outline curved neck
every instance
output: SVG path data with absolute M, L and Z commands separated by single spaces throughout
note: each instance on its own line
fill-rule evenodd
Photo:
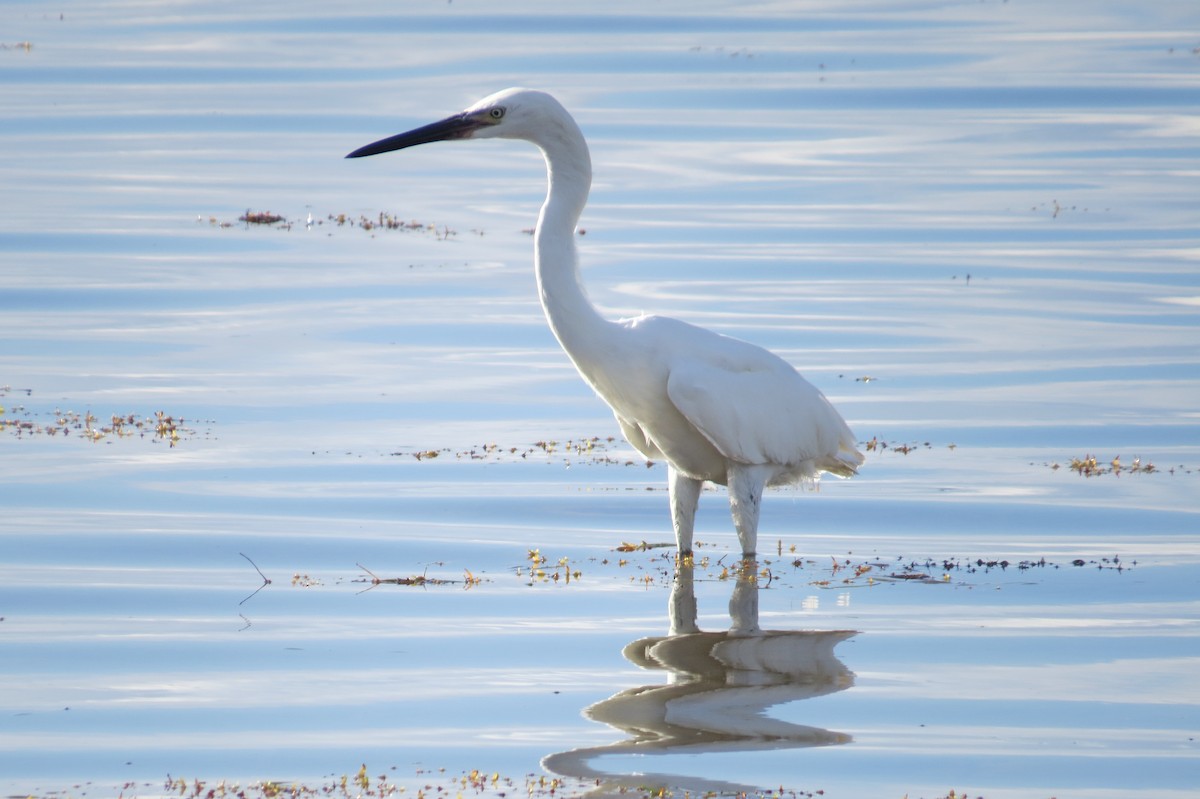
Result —
M 597 343 L 595 334 L 608 325 L 588 299 L 580 281 L 575 243 L 575 228 L 587 200 L 591 182 L 591 166 L 587 145 L 579 129 L 568 116 L 563 127 L 548 131 L 537 143 L 546 160 L 549 186 L 547 196 L 540 213 L 535 233 L 535 270 L 541 302 L 551 329 L 562 346 L 581 369 L 579 355 Z

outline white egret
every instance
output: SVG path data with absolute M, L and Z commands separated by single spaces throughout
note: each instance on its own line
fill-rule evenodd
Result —
M 584 379 L 612 409 L 627 441 L 650 460 L 666 460 L 672 521 L 680 555 L 691 553 L 695 512 L 704 480 L 728 486 L 733 521 L 744 555 L 754 555 L 763 486 L 789 484 L 816 478 L 821 472 L 852 476 L 864 459 L 848 426 L 820 391 L 781 358 L 757 346 L 670 318 L 650 315 L 615 321 L 604 320 L 585 295 L 578 270 L 574 232 L 591 188 L 591 164 L 587 144 L 575 121 L 556 99 L 541 91 L 507 88 L 446 119 L 363 146 L 346 157 L 357 158 L 442 140 L 500 138 L 528 140 L 540 149 L 547 163 L 549 187 L 534 233 L 534 262 L 541 303 L 552 331 Z

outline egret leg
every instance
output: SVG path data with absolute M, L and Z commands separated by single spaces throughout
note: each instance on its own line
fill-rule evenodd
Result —
M 694 564 L 689 559 L 681 559 L 677 567 L 668 606 L 669 635 L 674 636 L 699 632 L 697 624 L 697 603 L 694 590 Z
M 756 578 L 758 571 L 757 561 L 746 559 L 738 571 L 729 603 L 729 611 L 732 622 L 730 632 L 736 634 L 752 634 L 760 631 L 759 622 L 759 585 Z
M 668 486 L 673 528 L 675 533 L 680 557 L 688 556 L 692 554 L 695 515 L 702 486 L 702 481 L 683 475 L 673 466 L 668 467 Z
M 741 544 L 744 558 L 752 559 L 756 556 L 757 530 L 763 489 L 771 472 L 771 467 L 760 465 L 731 464 L 727 474 L 727 482 L 730 499 L 730 505 L 734 526 Z

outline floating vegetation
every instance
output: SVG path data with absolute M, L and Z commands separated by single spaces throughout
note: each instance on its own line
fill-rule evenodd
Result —
M 790 788 L 782 785 L 770 789 L 696 792 L 671 788 L 647 778 L 646 783 L 634 786 L 621 781 L 609 783 L 599 778 L 564 777 L 529 773 L 517 778 L 479 769 L 464 770 L 456 775 L 443 768 L 416 768 L 410 777 L 399 775 L 397 765 L 376 774 L 363 763 L 355 772 L 325 777 L 322 782 L 259 780 L 243 784 L 233 781 L 175 777 L 169 774 L 161 784 L 126 782 L 118 786 L 121 796 L 134 797 L 139 795 L 172 796 L 182 799 L 385 799 L 391 797 L 412 797 L 416 799 L 511 799 L 564 799 L 589 795 L 621 796 L 630 799 L 818 799 L 827 795 L 826 790 Z M 57 799 L 74 795 L 83 786 L 75 785 L 71 791 L 55 791 L 30 795 L 27 799 Z M 935 799 L 986 799 L 981 796 L 951 790 Z
M 427 576 L 428 568 L 423 574 L 408 577 L 388 578 L 381 578 L 359 562 L 357 566 L 369 576 L 354 581 L 370 583 L 370 587 L 364 590 L 370 590 L 380 585 L 419 586 L 423 587 L 460 584 L 468 589 L 483 582 L 482 578 L 478 578 L 469 570 L 464 570 L 464 578 L 459 580 L 435 578 Z M 438 562 L 439 566 L 444 565 Z
M 286 221 L 284 217 L 269 211 L 259 212 L 254 212 L 249 209 L 238 219 L 248 225 L 272 225 Z
M 315 218 L 310 212 L 303 223 L 294 223 L 282 215 L 269 211 L 254 211 L 248 208 L 235 222 L 215 215 L 197 215 L 197 222 L 206 222 L 212 227 L 222 229 L 234 228 L 240 222 L 244 227 L 261 226 L 283 231 L 291 231 L 296 226 L 308 231 L 314 228 L 354 228 L 373 233 L 379 231 L 419 232 L 433 235 L 439 240 L 446 240 L 458 235 L 456 231 L 443 224 L 437 224 L 402 218 L 389 212 L 380 212 L 371 215 L 363 214 L 354 215 L 343 212 L 329 213 Z M 482 231 L 473 231 L 479 235 L 483 235 Z
M 1132 569 L 1138 562 L 1122 562 L 1118 555 L 1110 557 L 1074 558 L 1067 564 L 1056 563 L 1045 558 L 1011 560 L 1003 558 L 951 558 L 916 560 L 907 560 L 898 557 L 891 563 L 878 559 L 856 562 L 849 558 L 832 558 L 828 577 L 821 577 L 809 584 L 823 588 L 868 585 L 884 582 L 910 582 L 930 584 L 944 584 L 954 582 L 956 577 L 962 580 L 965 575 L 986 574 L 996 571 L 1006 572 L 1010 570 L 1021 573 L 1037 570 L 1057 570 L 1066 565 L 1077 568 L 1085 567 L 1122 572 Z M 795 559 L 791 565 L 798 569 L 819 565 L 819 561 Z
M 311 577 L 307 574 L 302 574 L 297 572 L 292 575 L 291 584 L 294 587 L 309 588 L 319 586 L 323 584 L 319 579 Z
M 1137 561 L 1123 561 L 1119 555 L 1076 557 L 1058 563 L 1047 558 L 957 557 L 914 559 L 898 556 L 892 559 L 826 555 L 805 557 L 798 554 L 796 545 L 786 546 L 778 539 L 775 558 L 761 553 L 755 560 L 743 560 L 740 553 L 721 552 L 717 543 L 694 541 L 694 554 L 681 561 L 672 542 L 619 542 L 606 554 L 571 555 L 545 552 L 539 547 L 527 548 L 515 564 L 501 571 L 529 587 L 566 588 L 587 581 L 593 588 L 598 581 L 611 580 L 641 588 L 671 588 L 683 563 L 692 569 L 695 582 L 722 582 L 737 578 L 756 582 L 761 588 L 774 590 L 868 588 L 886 584 L 969 585 L 978 575 L 1052 573 L 1065 569 L 1087 569 L 1123 573 L 1137 567 Z M 382 577 L 361 563 L 355 564 L 364 575 L 347 581 L 340 577 L 332 580 L 333 586 L 349 583 L 367 584 L 362 594 L 384 585 L 412 588 L 459 586 L 467 590 L 499 579 L 485 570 L 462 567 L 461 578 L 430 575 L 430 567 L 445 568 L 445 562 L 428 563 L 423 572 L 394 577 Z M 294 588 L 311 589 L 325 587 L 330 581 L 296 571 L 290 581 Z M 272 583 L 259 570 L 263 582 L 247 600 Z
M 673 550 L 643 559 L 637 559 L 615 556 L 611 557 L 591 555 L 583 558 L 574 558 L 567 556 L 554 557 L 543 554 L 539 548 L 528 549 L 524 563 L 513 567 L 510 571 L 527 586 L 546 585 L 557 585 L 568 586 L 578 582 L 587 575 L 601 575 L 614 568 L 622 573 L 622 580 L 645 587 L 657 584 L 667 586 L 672 583 L 677 563 L 672 543 L 651 544 L 643 542 L 642 546 L 624 543 L 612 548 L 614 553 L 648 552 L 653 549 Z M 711 563 L 706 557 L 703 562 L 706 569 Z M 696 543 L 697 549 L 706 545 L 702 543 Z
M 709 791 L 703 794 L 671 789 L 648 778 L 646 784 L 635 786 L 607 783 L 599 778 L 564 777 L 529 773 L 517 778 L 474 768 L 455 775 L 444 769 L 417 768 L 411 777 L 397 776 L 398 768 L 393 766 L 381 773 L 375 773 L 363 764 L 356 772 L 323 778 L 323 782 L 314 784 L 276 780 L 253 781 L 243 785 L 236 782 L 202 780 L 168 776 L 162 785 L 125 783 L 120 791 L 123 796 L 137 796 L 139 791 L 188 799 L 358 799 L 384 799 L 391 797 L 482 799 L 562 799 L 587 795 L 617 795 L 631 799 L 717 799 L 727 796 L 742 799 L 813 799 L 825 795 L 823 790 L 809 791 L 780 787 L 751 792 L 740 791 L 724 793 Z M 967 799 L 952 794 L 946 799 Z
M 1087 453 L 1083 458 L 1073 457 L 1064 467 L 1085 478 L 1108 476 L 1119 477 L 1123 474 L 1148 474 L 1165 472 L 1172 475 L 1177 473 L 1192 474 L 1192 469 L 1183 465 L 1173 466 L 1161 469 L 1149 461 L 1144 461 L 1135 455 L 1129 463 L 1122 462 L 1120 454 L 1107 461 Z M 1044 465 L 1055 471 L 1062 469 L 1065 465 L 1058 462 L 1049 462 Z
M 1117 476 L 1124 474 L 1154 474 L 1166 472 L 1172 475 L 1178 473 L 1191 474 L 1193 469 L 1182 464 L 1165 468 L 1160 468 L 1151 462 L 1135 456 L 1128 462 L 1123 461 L 1120 455 L 1108 460 L 1087 453 L 1083 458 L 1073 457 L 1066 463 L 1056 462 L 1045 462 L 1045 466 L 1055 471 L 1066 468 L 1084 477 Z M 881 454 L 889 451 L 903 455 L 908 455 L 918 450 L 932 450 L 936 447 L 929 441 L 906 443 L 890 443 L 875 436 L 861 444 L 867 453 Z M 957 449 L 957 444 L 951 443 L 944 446 L 952 452 Z
M 757 580 L 761 586 L 783 589 L 807 586 L 834 588 L 895 583 L 945 584 L 966 582 L 973 576 L 997 572 L 1026 574 L 1036 570 L 1051 572 L 1064 568 L 1089 568 L 1122 572 L 1132 569 L 1138 563 L 1122 561 L 1118 555 L 1079 557 L 1060 563 L 1044 558 L 959 557 L 915 560 L 898 557 L 890 561 L 878 558 L 856 559 L 849 556 L 798 557 L 796 545 L 785 548 L 781 539 L 777 544 L 777 558 L 759 554 L 757 561 L 743 561 L 738 554 L 703 553 L 703 549 L 712 549 L 717 545 L 698 541 L 687 563 L 695 569 L 694 579 L 698 581 L 724 581 L 738 576 Z M 644 542 L 638 543 L 622 542 L 612 548 L 612 557 L 592 556 L 582 559 L 544 554 L 540 549 L 529 549 L 526 558 L 529 564 L 514 567 L 512 572 L 530 586 L 541 584 L 568 586 L 587 575 L 600 576 L 613 569 L 629 574 L 623 581 L 646 587 L 653 585 L 671 586 L 679 563 L 673 542 Z M 645 552 L 645 557 L 632 557 Z
M 866 452 L 881 453 L 889 450 L 903 455 L 907 455 L 919 449 L 932 450 L 935 446 L 929 441 L 917 443 L 890 444 L 886 441 L 881 440 L 876 436 L 862 444 Z M 952 451 L 956 449 L 957 445 L 951 443 L 946 447 Z
M 411 457 L 419 461 L 429 461 L 444 457 L 459 460 L 481 461 L 491 463 L 530 461 L 539 462 L 562 462 L 569 466 L 576 461 L 601 465 L 637 466 L 652 467 L 654 463 L 639 459 L 616 457 L 613 451 L 618 447 L 622 447 L 624 442 L 611 436 L 605 437 L 594 436 L 567 440 L 563 442 L 555 440 L 540 440 L 531 444 L 517 446 L 492 443 L 473 445 L 463 449 L 442 448 L 438 449 L 424 448 L 402 449 L 389 454 L 399 457 Z
M 1074 204 L 1070 205 L 1061 204 L 1056 198 L 1052 200 L 1035 204 L 1030 207 L 1030 211 L 1037 215 L 1049 214 L 1051 219 L 1058 219 L 1059 217 L 1068 213 L 1088 213 L 1094 210 L 1088 207 L 1082 207 Z M 1106 213 L 1111 211 L 1109 207 L 1105 207 L 1102 211 Z
M 82 413 L 58 408 L 38 414 L 31 411 L 24 405 L 6 406 L 0 403 L 0 430 L 18 438 L 29 438 L 41 436 L 82 439 L 96 443 L 102 441 L 134 438 L 147 439 L 153 442 L 166 442 L 172 449 L 182 441 L 197 435 L 196 429 L 187 426 L 195 422 L 160 411 L 145 415 L 134 413 L 110 414 L 103 420 L 89 410 Z M 0 400 L 12 392 L 8 386 L 0 387 Z M 23 390 L 28 397 L 32 390 Z
M 649 543 L 644 540 L 637 544 L 625 542 L 616 547 L 616 551 L 623 552 L 644 551 L 656 548 L 668 548 L 676 545 L 672 542 Z
M 656 462 L 626 457 L 616 457 L 616 451 L 627 446 L 623 440 L 613 437 L 591 436 L 563 441 L 543 440 L 518 446 L 489 443 L 473 445 L 463 449 L 443 448 L 406 448 L 391 452 L 392 456 L 413 458 L 420 461 L 448 458 L 496 463 L 524 461 L 544 462 L 560 461 L 568 465 L 575 461 L 603 465 L 638 466 L 653 467 Z M 876 436 L 860 444 L 867 452 L 876 453 L 892 452 L 907 455 L 918 450 L 932 450 L 936 447 L 931 441 L 898 443 L 882 440 Z M 957 444 L 945 444 L 947 450 L 957 450 Z
M 519 566 L 515 568 L 515 574 L 520 577 L 528 577 L 527 584 L 531 585 L 537 582 L 547 582 L 556 583 L 561 580 L 564 584 L 570 584 L 573 578 L 577 582 L 582 575 L 582 571 L 577 568 L 572 569 L 570 557 L 561 557 L 557 559 L 553 567 L 548 565 L 548 558 L 542 555 L 539 549 L 530 549 L 527 553 L 527 558 L 530 564 L 527 570 Z

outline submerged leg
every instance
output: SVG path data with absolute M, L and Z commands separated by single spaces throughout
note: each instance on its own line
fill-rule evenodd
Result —
M 694 520 L 703 481 L 685 476 L 676 470 L 674 466 L 668 466 L 668 485 L 673 528 L 675 533 L 680 557 L 691 556 L 694 528 Z
M 729 469 L 727 476 L 731 510 L 734 524 L 745 558 L 752 558 L 756 555 L 757 533 L 762 491 L 771 473 L 771 467 L 762 465 L 732 464 Z
M 668 606 L 669 636 L 674 636 L 699 632 L 697 624 L 697 604 L 694 589 L 694 564 L 691 559 L 681 558 L 677 566 Z
M 731 621 L 730 633 L 739 635 L 759 633 L 759 584 L 757 580 L 758 568 L 757 560 L 746 558 L 737 572 L 736 579 L 729 603 L 729 610 Z

